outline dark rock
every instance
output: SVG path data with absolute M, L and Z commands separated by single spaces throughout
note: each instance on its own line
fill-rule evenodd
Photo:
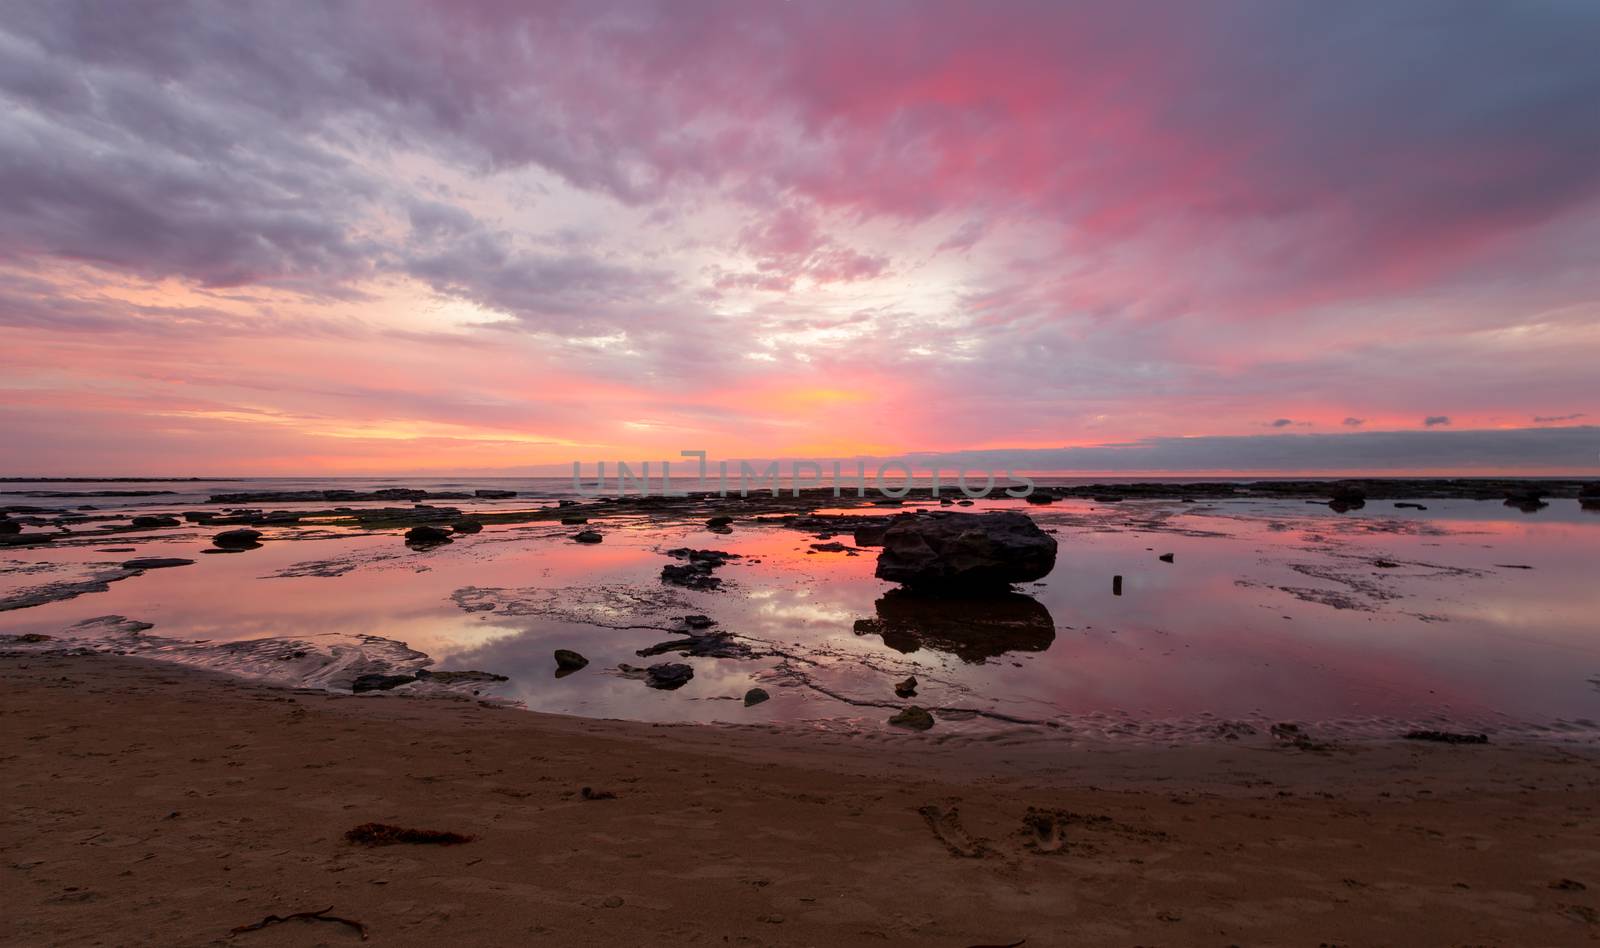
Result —
M 479 522 L 472 520 L 462 520 L 456 522 L 451 525 L 451 529 L 457 534 L 475 534 L 483 531 L 483 525 Z
M 491 683 L 509 681 L 507 676 L 475 670 L 466 670 L 454 671 L 450 670 L 436 671 L 424 669 L 416 671 L 416 679 L 444 685 L 460 683 Z
M 1055 496 L 1037 491 L 1033 491 L 1026 495 L 1025 499 L 1027 503 L 1038 505 L 1046 505 L 1053 504 L 1056 500 Z
M 704 629 L 716 625 L 716 621 L 705 615 L 691 614 L 683 617 L 683 621 L 684 625 L 691 629 Z
M 687 664 L 675 663 L 663 663 L 650 666 L 642 671 L 631 666 L 619 666 L 629 677 L 642 677 L 649 687 L 662 690 L 674 690 L 688 683 L 694 676 L 693 668 Z
M 1123 591 L 1123 577 L 1120 575 L 1114 575 L 1112 585 L 1113 596 L 1121 596 Z
M 1406 509 L 1427 510 L 1428 508 L 1424 504 L 1409 502 L 1395 502 L 1394 507 L 1398 509 Z
M 1163 562 L 1170 563 L 1175 563 L 1175 554 L 1171 553 L 1164 553 L 1159 556 L 1158 559 Z
M 809 546 L 811 550 L 817 552 L 851 552 L 855 549 L 837 541 L 824 543 L 814 543 Z
M 575 651 L 564 649 L 555 649 L 554 656 L 557 666 L 557 675 L 562 676 L 580 670 L 588 665 L 590 660 Z
M 720 528 L 730 526 L 733 522 L 732 516 L 715 516 L 710 518 L 706 522 L 706 526 L 713 528 Z
M 591 530 L 584 530 L 573 535 L 572 539 L 577 542 L 582 543 L 593 544 L 602 542 L 603 536 L 599 532 Z
M 676 652 L 685 656 L 700 657 L 747 659 L 757 657 L 753 649 L 748 645 L 737 640 L 732 633 L 723 631 L 691 635 L 685 638 L 670 640 L 636 651 L 639 657 L 650 657 L 670 652 Z
M 562 499 L 557 502 L 557 506 L 563 508 L 577 505 L 579 501 L 567 499 Z
M 1330 490 L 1330 499 L 1327 504 L 1333 511 L 1342 513 L 1351 510 L 1364 508 L 1366 499 L 1366 492 L 1361 488 L 1346 484 L 1336 484 Z
M 1455 744 L 1487 744 L 1489 740 L 1486 734 L 1469 734 L 1432 730 L 1414 730 L 1404 735 L 1404 739 L 1411 740 Z
M 954 655 L 967 662 L 976 664 L 1009 652 L 1043 652 L 1053 644 L 1056 629 L 1048 609 L 1032 597 L 1015 592 L 975 595 L 939 595 L 898 588 L 885 594 L 875 602 L 876 618 L 856 620 L 853 629 L 856 635 L 878 635 L 889 648 L 908 654 L 925 648 Z
M 404 675 L 367 674 L 356 677 L 353 681 L 351 687 L 352 692 L 357 693 L 378 690 L 389 690 L 417 680 L 414 675 Z
M 899 697 L 904 699 L 914 697 L 918 686 L 918 682 L 914 675 L 894 685 L 894 693 Z
M 925 731 L 932 728 L 935 722 L 931 714 L 924 709 L 916 706 L 909 706 L 892 716 L 888 723 L 893 726 L 920 731 Z
M 1527 513 L 1533 513 L 1548 506 L 1539 490 L 1529 487 L 1513 491 L 1508 494 L 1503 502 L 1505 506 L 1513 507 Z
M 974 506 L 974 501 L 969 499 L 965 499 L 956 502 L 956 506 Z
M 419 547 L 429 547 L 447 544 L 453 542 L 449 531 L 438 527 L 427 525 L 418 525 L 408 530 L 405 535 L 405 541 L 408 546 Z
M 900 519 L 887 529 L 875 573 L 879 578 L 911 586 L 975 589 L 1001 589 L 1012 583 L 1030 582 L 1047 576 L 1055 564 L 1057 541 L 1041 530 L 1027 515 L 1005 511 L 976 514 L 930 512 L 924 516 Z
M 133 517 L 130 522 L 131 528 L 144 529 L 149 529 L 176 526 L 180 525 L 180 521 L 175 517 L 160 515 L 143 515 Z
M 473 497 L 485 499 L 505 499 L 514 498 L 518 495 L 516 491 L 495 489 L 476 489 L 473 493 Z
M 712 575 L 709 570 L 690 565 L 667 565 L 662 568 L 661 581 L 693 589 L 712 590 L 719 588 L 723 580 Z
M 762 703 L 770 699 L 770 695 L 762 688 L 756 687 L 748 690 L 743 698 L 744 706 L 748 707 Z
M 214 536 L 212 545 L 224 549 L 247 549 L 257 547 L 262 534 L 258 531 L 250 529 L 237 529 L 222 532 Z
M 20 533 L 22 529 L 21 525 L 8 519 L 0 518 L 0 534 L 8 534 L 12 535 Z
M 142 570 L 168 568 L 192 565 L 197 561 L 179 558 L 148 557 L 128 560 L 120 564 L 123 569 L 134 570 Z
M 569 516 L 561 518 L 560 523 L 563 525 L 582 525 L 588 523 L 588 518 L 583 516 Z
M 721 579 L 712 575 L 713 571 L 734 559 L 740 559 L 739 555 L 716 550 L 699 550 L 688 548 L 678 548 L 666 551 L 669 556 L 687 560 L 686 565 L 667 565 L 662 568 L 661 581 L 694 589 L 712 590 L 721 586 Z
M 1122 495 L 1104 494 L 1092 495 L 1092 500 L 1101 503 L 1117 503 L 1121 502 L 1125 499 Z

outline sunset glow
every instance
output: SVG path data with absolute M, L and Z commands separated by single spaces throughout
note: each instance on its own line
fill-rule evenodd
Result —
M 1031 457 L 1026 452 L 1140 443 L 1149 457 L 1109 470 L 1297 470 L 1293 450 L 1241 465 L 1225 438 L 1287 446 L 1286 435 L 1342 439 L 1303 467 L 1428 472 L 1450 469 L 1579 473 L 1600 469 L 1600 307 L 1598 9 L 1585 4 L 1344 4 L 544 3 L 451 3 L 304 5 L 29 5 L 0 20 L 0 395 L 4 474 L 251 474 L 561 470 L 575 459 L 676 457 L 683 448 L 736 459 L 1016 450 L 1018 467 L 1099 470 L 1092 456 Z

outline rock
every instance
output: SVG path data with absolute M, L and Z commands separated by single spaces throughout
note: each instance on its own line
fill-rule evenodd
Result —
M 815 552 L 853 552 L 853 548 L 836 541 L 822 543 L 814 543 L 810 545 L 810 549 Z
M 1503 505 L 1516 508 L 1526 513 L 1532 513 L 1549 506 L 1539 491 L 1533 488 L 1525 488 L 1508 493 Z
M 974 506 L 974 501 L 969 499 L 965 499 L 956 502 L 956 506 L 965 506 L 967 507 Z
M 1342 513 L 1350 510 L 1363 508 L 1366 500 L 1366 494 L 1363 489 L 1351 485 L 1339 484 L 1331 488 L 1328 505 L 1333 511 Z
M 892 716 L 888 723 L 893 726 L 920 731 L 925 731 L 933 727 L 935 722 L 931 714 L 924 709 L 916 706 L 909 706 Z
M 914 675 L 904 680 L 895 684 L 894 691 L 897 696 L 904 699 L 914 697 L 918 686 L 918 682 Z
M 438 527 L 427 525 L 418 525 L 408 530 L 405 535 L 405 541 L 408 546 L 419 547 L 428 547 L 446 544 L 453 542 L 449 531 Z
M 566 649 L 555 649 L 554 656 L 557 666 L 557 676 L 573 673 L 589 665 L 589 660 L 579 653 Z
M 456 522 L 451 525 L 451 529 L 457 534 L 475 534 L 483 531 L 483 525 L 479 522 L 472 520 L 462 520 Z
M 495 489 L 476 489 L 473 493 L 473 497 L 485 499 L 505 499 L 514 498 L 518 495 L 516 491 Z
M 1114 575 L 1112 585 L 1113 596 L 1121 596 L 1123 591 L 1123 577 L 1120 575 Z
M 557 501 L 557 506 L 563 508 L 577 505 L 579 501 L 567 499 Z
M 740 559 L 739 555 L 716 550 L 698 550 L 687 548 L 677 548 L 666 551 L 669 556 L 687 560 L 687 565 L 667 565 L 662 568 L 661 581 L 694 589 L 713 590 L 721 586 L 721 579 L 712 575 L 713 571 L 734 559 Z
M 732 516 L 715 516 L 710 518 L 706 522 L 706 526 L 712 528 L 721 528 L 730 526 L 733 522 Z
M 0 518 L 0 534 L 16 534 L 20 533 L 22 529 L 21 525 L 8 519 Z
M 1175 563 L 1175 555 L 1172 553 L 1164 553 L 1159 556 L 1158 559 L 1163 562 L 1170 563 Z
M 664 642 L 636 651 L 637 656 L 649 657 L 675 651 L 684 656 L 747 659 L 758 657 L 749 645 L 738 641 L 731 632 L 708 632 Z
M 691 629 L 704 629 L 716 625 L 716 621 L 707 616 L 698 614 L 691 614 L 683 617 L 683 621 L 684 625 Z
M 1487 744 L 1489 740 L 1486 734 L 1468 734 L 1431 730 L 1415 730 L 1404 735 L 1404 739 L 1411 740 L 1455 744 Z
M 378 690 L 388 690 L 418 680 L 415 676 L 402 674 L 396 675 L 374 674 L 365 674 L 357 677 L 352 681 L 351 690 L 356 693 Z
M 177 567 L 189 565 L 193 565 L 196 561 L 188 559 L 178 558 L 146 557 L 128 560 L 120 564 L 123 569 L 134 570 L 145 570 Z
M 213 545 L 222 549 L 247 549 L 257 547 L 262 534 L 258 531 L 250 529 L 237 529 L 222 532 L 214 536 Z
M 887 529 L 875 573 L 876 577 L 909 586 L 968 589 L 1003 589 L 1010 584 L 1044 579 L 1055 565 L 1057 542 L 1024 514 L 1008 511 L 974 514 L 939 512 L 898 520 Z
M 690 565 L 667 565 L 662 568 L 660 581 L 693 589 L 712 590 L 719 588 L 722 580 L 710 574 L 709 570 Z
M 762 688 L 756 687 L 748 690 L 743 698 L 744 706 L 748 707 L 762 703 L 770 699 L 770 695 Z
M 1121 502 L 1125 499 L 1122 495 L 1106 494 L 1097 494 L 1092 496 L 1092 500 L 1099 503 L 1117 503 Z
M 563 525 L 582 525 L 588 523 L 588 518 L 583 516 L 569 516 L 561 518 L 560 523 Z
M 693 668 L 687 664 L 675 663 L 661 663 L 641 669 L 626 665 L 618 666 L 626 676 L 643 679 L 649 687 L 662 690 L 674 690 L 688 683 L 694 676 Z
M 1395 502 L 1394 507 L 1398 509 L 1406 509 L 1427 510 L 1428 508 L 1424 504 L 1409 502 Z
M 509 681 L 507 676 L 475 670 L 466 670 L 454 671 L 450 670 L 436 671 L 424 669 L 416 671 L 416 679 L 444 685 L 460 683 L 491 683 Z
M 593 544 L 602 542 L 603 536 L 599 532 L 591 530 L 584 530 L 573 535 L 572 539 L 577 542 L 582 543 Z
M 1026 495 L 1025 499 L 1027 503 L 1038 505 L 1046 505 L 1053 504 L 1056 498 L 1054 496 L 1037 491 L 1033 491 Z
M 180 525 L 180 521 L 176 518 L 169 516 L 144 515 L 133 517 L 130 523 L 131 528 L 144 529 L 149 529 L 174 526 Z

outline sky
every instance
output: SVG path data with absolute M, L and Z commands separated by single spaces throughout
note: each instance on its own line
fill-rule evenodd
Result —
M 1096 3 L 792 2 L 88 3 L 0 2 L 0 474 L 338 474 L 559 470 L 575 460 L 664 458 L 699 449 L 718 457 L 838 458 L 967 452 L 1036 469 L 1600 472 L 1600 3 L 1572 2 L 1236 0 Z

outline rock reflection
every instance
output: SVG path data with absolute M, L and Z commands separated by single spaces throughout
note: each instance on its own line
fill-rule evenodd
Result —
M 1015 592 L 982 596 L 943 596 L 898 589 L 889 592 L 875 602 L 876 618 L 855 620 L 854 630 L 857 635 L 879 635 L 888 647 L 908 654 L 923 648 L 949 653 L 974 664 L 1011 652 L 1041 652 L 1049 649 L 1056 635 L 1052 616 L 1044 605 L 1030 596 Z

